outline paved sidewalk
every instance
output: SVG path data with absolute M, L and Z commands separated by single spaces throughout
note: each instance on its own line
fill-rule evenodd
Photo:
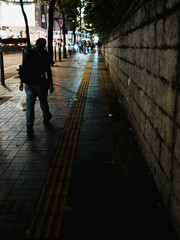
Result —
M 63 59 L 53 67 L 55 90 L 53 94 L 49 96 L 50 109 L 53 117 L 49 125 L 44 126 L 38 100 L 36 105 L 35 124 L 34 129 L 35 133 L 33 138 L 29 138 L 26 133 L 25 112 L 18 109 L 17 104 L 21 96 L 18 86 L 18 78 L 6 80 L 6 88 L 0 86 L 0 240 L 29 239 L 55 239 L 68 240 L 76 238 L 82 240 L 97 239 L 154 240 L 164 238 L 174 240 L 175 236 L 165 213 L 164 208 L 153 181 L 151 173 L 144 160 L 132 130 L 128 124 L 124 113 L 116 95 L 107 70 L 102 59 L 96 50 L 95 54 L 76 54 L 71 58 Z

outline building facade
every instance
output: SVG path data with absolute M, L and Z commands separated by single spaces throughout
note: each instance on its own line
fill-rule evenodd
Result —
M 25 23 L 23 15 L 21 10 L 20 1 L 18 0 L 0 0 L 0 37 L 3 38 L 13 37 L 14 38 L 26 37 L 25 28 Z M 39 0 L 36 4 L 33 0 L 25 0 L 24 3 L 24 9 L 26 13 L 28 21 L 30 36 L 31 43 L 34 43 L 38 37 L 42 37 L 47 38 L 48 13 L 47 15 L 46 13 L 47 7 L 43 6 L 40 5 Z

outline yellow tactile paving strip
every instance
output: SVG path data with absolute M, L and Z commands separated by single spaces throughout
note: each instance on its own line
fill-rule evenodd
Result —
M 53 157 L 48 174 L 47 178 L 44 185 L 37 205 L 29 227 L 26 231 L 25 236 L 26 239 L 51 239 L 51 240 L 60 238 L 62 224 L 63 222 L 63 217 L 67 207 L 66 204 L 70 183 L 73 167 L 73 163 L 76 155 L 76 151 L 77 147 L 79 134 L 81 126 L 88 88 L 91 74 L 92 62 L 94 55 L 92 54 L 88 63 L 76 96 L 77 101 L 75 101 L 71 109 L 69 116 L 66 123 L 54 157 Z

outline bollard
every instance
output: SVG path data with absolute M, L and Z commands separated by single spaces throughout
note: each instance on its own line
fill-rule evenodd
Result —
M 3 57 L 2 50 L 0 50 L 0 62 L 1 76 L 1 85 L 5 86 L 5 82 L 4 71 L 4 66 Z
M 61 45 L 59 48 L 59 61 L 61 61 Z
M 24 61 L 25 51 L 24 47 L 23 49 L 22 47 L 22 63 Z
M 67 47 L 63 46 L 63 58 L 67 58 L 66 48 Z
M 55 63 L 56 61 L 56 45 L 54 49 L 55 57 Z

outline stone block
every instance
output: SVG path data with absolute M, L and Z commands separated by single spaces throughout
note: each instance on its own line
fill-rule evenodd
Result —
M 143 134 L 144 134 L 145 128 L 146 117 L 142 111 L 141 110 L 140 115 L 139 122 L 140 128 Z
M 155 125 L 154 123 L 156 120 L 156 111 L 157 107 L 154 102 L 153 102 L 151 98 L 148 97 L 148 95 L 144 94 L 142 97 L 140 104 L 141 108 L 143 112 L 146 116 L 148 120 L 152 123 L 153 127 Z
M 166 4 L 165 5 L 167 9 L 171 9 L 177 5 L 178 5 L 179 1 L 180 0 L 166 0 Z
M 118 61 L 119 61 L 120 61 L 120 58 L 124 58 L 124 51 L 126 51 L 122 48 L 118 48 Z M 119 62 L 118 62 L 118 63 L 119 66 Z
M 146 14 L 148 21 L 149 19 L 154 20 L 155 19 L 157 15 L 156 10 L 156 1 L 147 1 L 146 6 Z
M 135 47 L 138 48 L 142 47 L 141 46 L 141 29 L 137 29 L 136 31 L 136 35 L 134 39 L 135 43 Z
M 178 125 L 180 125 L 180 94 L 178 93 L 177 107 L 177 110 L 176 115 L 177 113 L 176 120 Z
M 157 158 L 156 158 L 154 153 L 152 151 L 151 147 L 147 141 L 147 140 L 144 135 L 143 133 L 143 136 L 140 132 L 140 137 L 139 139 L 141 144 L 139 145 L 142 147 L 142 151 L 145 158 L 151 170 L 157 187 L 162 196 L 164 202 L 166 206 L 167 204 L 170 191 L 170 183 L 166 175 L 162 169 L 159 163 Z
M 175 130 L 176 134 L 175 145 L 175 151 L 174 149 L 175 153 L 175 157 L 179 163 L 180 165 L 180 128 L 178 127 L 177 126 Z
M 127 91 L 128 91 L 130 95 L 132 95 L 135 101 L 139 103 L 140 106 L 140 100 L 139 102 L 140 97 L 140 93 L 138 89 L 136 84 L 133 84 L 133 82 L 131 78 L 129 77 L 127 80 Z
M 142 25 L 143 24 L 147 21 L 147 16 L 148 18 L 147 13 L 147 11 L 146 11 L 148 7 L 146 2 L 145 5 L 144 3 L 140 9 L 139 10 L 139 14 L 138 12 L 139 16 L 139 25 L 138 26 Z
M 157 170 L 157 160 L 153 152 L 152 151 L 150 146 L 148 142 L 147 141 L 146 137 L 144 135 L 144 141 L 142 142 L 143 150 L 142 148 L 143 152 L 143 156 L 144 155 L 148 165 L 155 179 L 155 177 L 158 173 Z
M 151 49 L 147 50 L 146 58 L 147 64 L 146 68 L 149 72 L 158 76 L 160 76 L 160 67 L 161 53 L 162 51 L 158 49 Z
M 146 25 L 143 29 L 142 27 L 141 34 L 141 46 L 144 47 L 155 47 L 156 43 L 155 38 L 156 40 L 156 33 L 155 29 L 156 31 L 155 25 L 156 24 L 152 23 L 148 25 Z
M 146 48 L 148 45 L 148 39 L 149 41 L 148 36 L 149 38 L 148 33 L 149 35 L 148 30 L 149 30 L 147 25 L 145 26 L 141 29 L 140 30 L 140 37 L 139 35 L 140 39 L 140 45 L 142 48 Z
M 142 123 L 140 121 L 140 116 L 141 112 L 139 107 L 137 103 L 136 103 L 132 97 L 131 96 L 130 107 L 133 113 L 133 114 L 135 117 L 138 124 L 138 128 L 140 128 L 140 126 Z
M 163 169 L 163 170 L 170 181 L 171 177 L 171 162 L 172 154 L 169 148 L 162 142 L 161 141 L 160 156 L 160 163 Z
M 176 196 L 180 203 L 180 163 L 178 162 L 174 159 L 174 161 L 172 165 L 172 187 L 174 191 Z
M 164 31 L 165 44 L 168 46 L 174 47 L 172 46 L 178 46 L 179 36 L 179 28 L 178 13 L 174 13 L 173 15 L 168 16 L 168 17 L 165 22 Z
M 162 101 L 164 93 L 165 93 L 164 90 L 165 87 L 161 80 L 158 78 L 154 77 L 154 75 L 150 75 L 147 82 L 147 87 L 146 89 L 147 93 L 153 100 L 158 106 L 162 107 Z M 157 90 L 158 88 L 158 92 Z
M 139 85 L 146 94 L 147 90 L 147 86 L 148 80 L 150 77 L 148 73 L 144 70 L 141 70 L 140 72 Z
M 180 201 L 179 201 L 174 193 L 175 192 L 171 192 L 170 201 L 168 202 L 170 202 L 168 210 L 168 213 L 170 217 L 172 222 L 177 235 L 177 239 L 180 239 L 180 213 L 179 215 L 180 211 Z
M 163 5 L 163 1 L 161 0 L 157 0 L 156 3 L 155 7 L 156 9 L 157 14 L 160 14 L 158 15 L 162 14 L 163 10 L 164 10 Z
M 123 95 L 126 100 L 127 97 L 127 91 L 123 82 L 124 81 L 118 81 L 118 88 L 120 92 L 120 95 Z
M 146 82 L 146 92 L 153 100 L 156 104 L 166 112 L 173 117 L 174 111 L 175 95 L 175 91 L 168 85 L 162 82 L 163 81 L 159 78 L 157 78 L 152 75 L 147 75 Z
M 175 100 L 175 90 L 168 85 L 165 85 L 165 94 L 163 96 L 162 103 L 162 107 L 164 110 L 165 111 L 173 118 L 174 116 Z
M 160 166 L 158 162 L 156 162 L 154 167 L 156 168 L 156 173 L 157 173 L 154 178 L 156 184 L 159 191 L 161 195 L 165 205 L 167 206 L 170 192 L 170 183 L 166 175 Z
M 156 43 L 158 48 L 160 48 L 165 45 L 165 41 L 164 30 L 164 21 L 165 20 L 161 19 L 157 22 L 156 27 Z
M 151 149 L 155 155 L 157 159 L 159 159 L 160 147 L 160 140 L 159 136 L 157 132 L 154 128 L 153 126 L 147 118 L 146 120 L 145 131 L 144 133 L 147 141 L 151 147 Z
M 154 63 L 156 62 L 156 67 L 155 65 L 154 73 L 164 78 L 169 82 L 171 83 L 176 80 L 176 73 L 177 63 L 178 57 L 177 59 L 178 54 L 178 50 L 168 49 L 166 50 L 157 50 L 156 53 L 156 60 Z
M 169 116 L 165 114 L 160 110 L 159 110 L 157 115 L 156 117 L 155 126 L 157 129 L 161 137 L 164 141 L 168 148 L 170 149 L 172 148 L 173 134 L 173 124 L 174 126 L 173 120 L 169 118 Z

